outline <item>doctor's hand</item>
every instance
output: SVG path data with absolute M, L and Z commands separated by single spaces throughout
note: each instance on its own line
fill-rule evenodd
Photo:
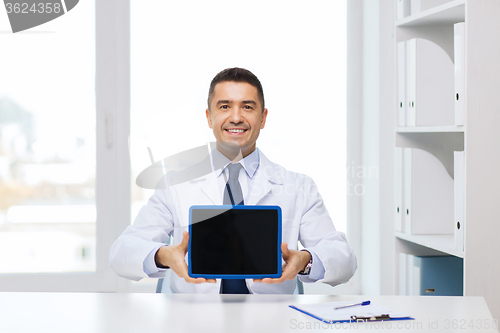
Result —
M 188 273 L 188 267 L 185 261 L 185 256 L 188 250 L 189 238 L 189 233 L 185 231 L 183 233 L 183 238 L 181 243 L 177 245 L 163 246 L 156 252 L 155 256 L 155 260 L 157 267 L 168 268 L 172 269 L 179 277 L 184 278 L 185 282 L 198 284 L 207 282 L 211 283 L 215 283 L 217 281 L 214 279 L 196 278 L 191 278 Z
M 282 273 L 281 277 L 274 279 L 270 278 L 258 279 L 254 279 L 254 282 L 259 282 L 271 284 L 281 283 L 287 280 L 293 280 L 300 271 L 304 270 L 307 265 L 311 259 L 311 254 L 307 251 L 300 251 L 288 249 L 286 242 L 281 244 L 282 256 L 285 262 L 283 266 Z

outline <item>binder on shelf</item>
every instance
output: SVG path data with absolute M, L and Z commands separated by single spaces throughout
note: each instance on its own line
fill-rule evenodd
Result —
M 407 254 L 405 253 L 399 253 L 399 267 L 398 272 L 399 270 L 398 279 L 398 294 L 401 295 L 407 295 L 407 273 L 406 275 L 407 269 Z
M 415 262 L 415 256 L 407 253 L 406 257 L 407 257 L 406 261 L 407 265 L 406 267 L 407 271 L 406 273 L 407 277 L 407 295 L 412 296 L 419 295 L 419 291 L 418 293 L 420 282 L 420 269 L 419 267 L 415 267 L 414 260 Z
M 397 3 L 397 20 L 400 20 L 410 15 L 411 13 L 411 5 L 410 0 L 398 0 Z
M 464 151 L 455 151 L 454 154 L 454 245 L 455 249 L 463 251 L 464 249 L 464 235 L 465 221 L 464 206 L 465 202 L 464 198 L 465 186 L 465 175 L 464 168 L 465 170 Z
M 445 51 L 439 46 L 431 41 L 419 38 L 414 38 L 406 42 L 406 126 L 443 126 L 455 124 L 454 107 L 454 66 L 453 62 Z
M 410 9 L 411 15 L 415 15 L 421 12 L 422 8 L 421 7 L 421 0 L 411 0 Z
M 410 11 L 411 9 L 411 15 L 414 15 L 432 8 L 443 4 L 452 1 L 450 0 L 411 0 L 411 6 Z
M 410 234 L 453 234 L 454 214 L 454 184 L 453 180 L 439 160 L 433 155 L 424 150 L 413 148 L 404 148 L 403 153 L 403 190 L 404 196 L 403 200 L 404 206 L 404 232 Z
M 455 125 L 465 125 L 465 22 L 464 22 L 454 24 L 454 59 L 455 81 Z
M 412 190 L 411 186 L 412 180 L 412 148 L 403 148 L 403 194 L 404 192 L 403 201 L 403 219 L 404 223 L 403 230 L 406 233 L 411 233 L 412 227 L 411 218 L 413 210 L 411 206 L 412 200 Z
M 414 287 L 414 295 L 429 296 L 463 296 L 463 259 L 455 256 L 413 256 Z
M 395 230 L 398 231 L 403 232 L 403 192 L 403 153 L 402 148 L 395 147 L 394 156 L 394 172 L 395 176 L 394 187 L 395 211 Z
M 397 44 L 397 79 L 398 91 L 397 120 L 398 126 L 405 126 L 406 122 L 405 123 L 406 103 L 406 51 L 406 45 L 404 41 Z
M 406 60 L 405 63 L 405 99 L 406 103 L 405 110 L 405 122 L 406 126 L 415 126 L 416 124 L 415 104 L 416 92 L 416 86 L 415 88 L 416 80 L 416 39 L 413 39 L 406 42 L 405 53 Z

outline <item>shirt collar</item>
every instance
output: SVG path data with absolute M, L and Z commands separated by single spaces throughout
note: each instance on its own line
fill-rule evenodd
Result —
M 252 179 L 255 173 L 258 168 L 260 163 L 259 151 L 257 147 L 252 153 L 248 155 L 238 162 L 242 165 L 249 178 Z M 216 169 L 215 173 L 217 178 L 221 175 L 223 171 L 228 165 L 233 162 L 230 160 L 219 151 L 216 148 L 213 152 L 213 157 L 215 167 L 219 165 L 222 167 Z

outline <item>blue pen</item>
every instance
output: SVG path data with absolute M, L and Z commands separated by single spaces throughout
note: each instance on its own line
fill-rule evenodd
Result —
M 353 304 L 343 306 L 334 308 L 334 310 L 350 307 L 357 306 L 365 306 L 370 304 L 372 302 L 368 301 L 364 301 L 364 302 Z

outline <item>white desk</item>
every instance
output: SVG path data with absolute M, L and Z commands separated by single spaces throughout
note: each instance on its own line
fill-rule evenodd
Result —
M 388 322 L 360 323 L 358 327 L 345 324 L 343 331 L 351 332 L 366 331 L 384 332 L 388 331 L 423 332 L 497 332 L 497 329 L 484 329 L 485 324 L 492 324 L 493 319 L 483 297 L 447 297 L 363 296 L 269 295 L 178 295 L 154 294 L 56 293 L 0 293 L 0 333 L 24 332 L 71 333 L 80 332 L 92 333 L 135 332 L 145 333 L 166 332 L 224 332 L 233 333 L 246 332 L 259 333 L 337 331 L 341 326 L 332 327 L 288 307 L 289 304 L 297 304 L 352 300 L 357 301 L 367 300 L 413 316 L 416 320 L 408 321 L 390 322 L 393 328 L 387 329 Z M 472 321 L 474 328 L 468 326 Z

